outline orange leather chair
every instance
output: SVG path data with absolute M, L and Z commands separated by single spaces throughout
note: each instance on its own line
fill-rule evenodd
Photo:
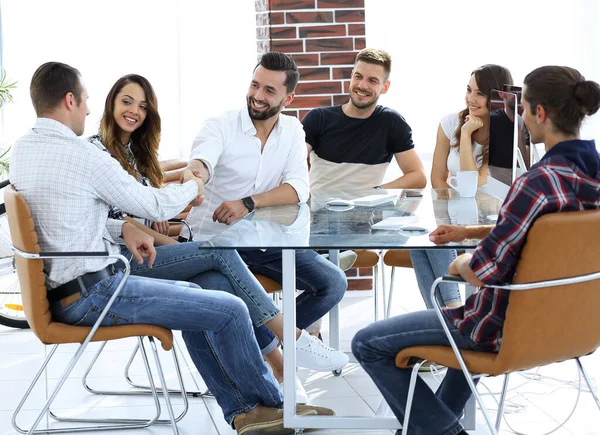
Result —
M 500 427 L 509 374 L 516 371 L 529 369 L 574 358 L 600 410 L 600 401 L 578 357 L 593 353 L 600 345 L 600 257 L 597 250 L 600 245 L 600 210 L 548 214 L 538 219 L 528 233 L 526 243 L 520 257 L 513 284 L 500 287 L 511 291 L 503 332 L 502 344 L 499 353 L 488 353 L 457 349 L 447 327 L 438 302 L 434 296 L 438 283 L 446 281 L 456 281 L 455 277 L 437 278 L 432 288 L 432 299 L 439 317 L 443 324 L 452 347 L 438 346 L 417 346 L 402 350 L 396 357 L 396 365 L 400 368 L 409 368 L 409 361 L 420 360 L 413 368 L 411 385 L 419 367 L 426 361 L 438 363 L 451 368 L 462 370 L 485 416 L 490 429 L 495 435 Z M 491 422 L 472 379 L 473 374 L 495 376 L 506 375 L 495 426 Z M 403 427 L 408 427 L 413 391 L 409 391 L 408 404 Z
M 393 290 L 396 267 L 413 268 L 409 250 L 390 250 L 385 253 L 383 260 L 384 264 L 392 267 L 391 274 L 389 291 L 386 309 L 385 318 L 389 318 L 392 304 Z M 384 298 L 384 307 L 385 305 L 385 296 Z
M 148 337 L 155 357 L 161 384 L 165 386 L 165 380 L 153 337 L 158 338 L 166 351 L 172 350 L 175 366 L 179 368 L 171 330 L 149 325 L 135 325 L 99 327 L 103 317 L 102 315 L 93 327 L 73 326 L 53 321 L 49 308 L 42 258 L 52 258 L 54 253 L 41 253 L 30 209 L 23 197 L 11 186 L 5 189 L 4 195 L 11 237 L 15 253 L 16 266 L 20 282 L 23 305 L 27 320 L 33 331 L 42 343 L 54 345 L 18 406 L 14 412 L 12 421 L 15 429 L 23 433 L 28 432 L 17 425 L 17 417 L 35 385 L 60 344 L 71 343 L 82 343 L 65 370 L 57 385 L 28 433 L 46 433 L 46 430 L 35 430 L 47 413 L 56 420 L 73 422 L 94 423 L 96 427 L 79 427 L 52 429 L 52 432 L 71 432 L 79 430 L 105 430 L 109 428 L 131 429 L 147 427 L 155 423 L 171 424 L 174 433 L 178 433 L 176 423 L 187 413 L 187 399 L 184 394 L 184 410 L 179 417 L 175 418 L 167 389 L 162 389 L 170 416 L 170 420 L 159 420 L 160 410 L 158 395 L 147 360 L 145 365 L 156 406 L 156 415 L 151 419 L 104 419 L 60 418 L 50 411 L 51 404 L 86 348 L 90 341 L 106 341 L 129 337 L 138 337 L 138 344 L 144 349 L 142 337 Z M 115 293 L 119 292 L 129 274 L 129 265 L 125 257 L 96 253 L 96 257 L 115 257 L 121 259 L 126 264 L 126 273 Z M 177 372 L 182 390 L 183 384 L 180 371 Z M 82 257 L 81 253 L 73 253 L 72 258 Z M 107 312 L 112 302 L 109 303 L 102 313 Z M 103 426 L 96 425 L 105 422 Z M 103 345 L 97 354 L 102 351 Z

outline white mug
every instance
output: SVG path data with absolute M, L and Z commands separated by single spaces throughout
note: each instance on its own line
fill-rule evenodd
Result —
M 448 200 L 448 213 L 451 223 L 455 225 L 475 225 L 479 223 L 477 203 L 475 198 L 460 198 L 462 199 Z
M 478 171 L 459 171 L 456 176 L 450 176 L 447 180 L 448 185 L 459 193 L 461 197 L 471 198 L 475 196 L 477 190 L 478 184 Z

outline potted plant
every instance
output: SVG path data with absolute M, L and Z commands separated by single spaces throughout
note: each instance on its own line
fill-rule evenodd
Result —
M 8 102 L 12 102 L 11 90 L 16 88 L 16 82 L 10 82 L 7 78 L 5 70 L 2 68 L 0 68 L 0 110 L 2 110 L 3 105 Z M 9 156 L 10 146 L 6 149 L 0 148 L 0 179 L 3 179 L 7 177 L 9 166 Z

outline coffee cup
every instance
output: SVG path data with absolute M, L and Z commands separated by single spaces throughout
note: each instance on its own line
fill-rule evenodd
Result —
M 447 180 L 447 184 L 452 188 L 458 192 L 461 197 L 470 198 L 475 197 L 478 185 L 478 171 L 459 171 L 456 176 L 450 176 Z

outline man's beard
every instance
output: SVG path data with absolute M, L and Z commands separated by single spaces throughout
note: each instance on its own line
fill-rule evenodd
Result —
M 248 98 L 247 101 L 248 112 L 251 119 L 255 120 L 260 121 L 266 120 L 278 114 L 281 110 L 283 105 L 283 101 L 275 107 L 266 106 L 268 107 L 266 110 L 260 111 L 257 110 L 252 107 L 251 101 L 255 99 L 251 98 Z
M 375 99 L 365 102 L 361 102 L 355 99 L 354 96 L 354 91 L 351 91 L 350 96 L 351 101 L 354 106 L 359 109 L 365 109 L 377 103 L 378 99 L 379 98 L 373 98 Z

